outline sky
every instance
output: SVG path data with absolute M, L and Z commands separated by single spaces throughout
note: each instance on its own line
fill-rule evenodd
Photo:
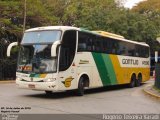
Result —
M 124 5 L 124 7 L 129 8 L 130 8 L 130 9 L 138 3 L 142 1 L 145 1 L 143 0 L 125 0 L 127 1 Z

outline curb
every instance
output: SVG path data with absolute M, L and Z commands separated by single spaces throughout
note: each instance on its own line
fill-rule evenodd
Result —
M 160 96 L 157 95 L 152 93 L 153 92 L 150 92 L 146 90 L 145 91 L 145 87 L 143 90 L 146 94 L 150 94 L 149 95 L 157 98 L 160 99 Z
M 0 80 L 0 84 L 13 83 L 15 83 L 15 80 L 8 80 L 4 81 L 5 80 L 1 81 Z

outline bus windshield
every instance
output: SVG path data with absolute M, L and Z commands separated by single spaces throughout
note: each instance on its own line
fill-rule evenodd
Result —
M 52 58 L 51 55 L 51 48 L 52 44 L 42 44 L 44 45 L 39 44 L 35 44 L 33 45 L 22 45 L 19 53 L 19 56 L 17 70 L 18 72 L 27 73 L 45 73 L 56 72 L 56 67 L 57 69 L 56 64 L 57 60 L 56 58 Z
M 46 43 L 52 43 L 58 40 L 60 40 L 61 35 L 61 31 L 57 30 L 51 30 L 53 31 L 49 30 L 44 30 L 46 31 L 42 30 L 44 31 L 39 31 L 25 32 L 23 37 L 21 45 L 22 44 L 26 44 L 39 43 L 43 43 L 41 44 Z

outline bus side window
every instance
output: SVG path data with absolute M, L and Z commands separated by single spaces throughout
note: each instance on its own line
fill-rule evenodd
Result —
M 135 50 L 128 50 L 128 55 L 131 56 L 135 56 L 134 51 Z
M 98 42 L 98 41 L 95 35 L 93 37 L 93 41 L 92 46 L 93 52 L 98 52 L 99 47 Z
M 78 51 L 86 51 L 87 47 L 86 43 L 85 36 L 82 32 L 79 32 L 78 35 Z
M 136 50 L 135 57 L 139 57 L 139 54 Z
M 85 51 L 87 48 L 87 46 L 85 42 L 82 41 L 84 40 L 79 40 L 82 42 L 78 44 L 78 51 Z
M 112 54 L 112 47 L 110 38 L 105 38 L 105 43 L 106 53 L 108 54 Z
M 103 40 L 103 49 L 102 49 L 104 53 L 109 53 L 107 52 L 108 48 L 107 47 L 108 43 L 106 39 L 104 37 Z
M 117 40 L 113 40 L 113 47 L 114 51 L 113 54 L 119 54 L 120 53 L 119 48 L 120 50 L 119 41 Z
M 92 51 L 92 39 L 93 39 L 92 35 L 89 34 L 84 32 L 79 32 L 78 37 L 78 52 L 85 51 Z

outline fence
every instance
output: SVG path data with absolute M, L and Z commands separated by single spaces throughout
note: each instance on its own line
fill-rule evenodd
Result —
M 0 80 L 15 80 L 16 76 L 16 65 L 17 67 L 16 62 L 16 58 L 15 60 L 5 59 L 0 59 Z

